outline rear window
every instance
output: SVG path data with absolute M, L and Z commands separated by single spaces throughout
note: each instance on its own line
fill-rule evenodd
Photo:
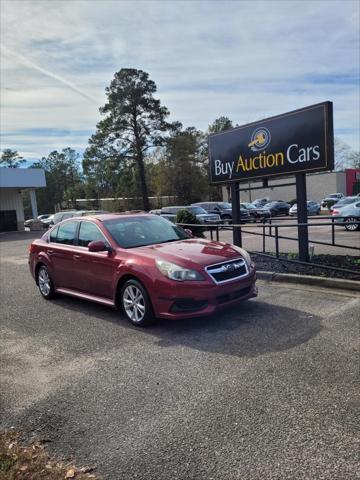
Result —
M 74 245 L 75 241 L 75 236 L 78 223 L 74 221 L 69 221 L 59 225 L 56 240 L 57 244 L 58 243 L 69 245 Z

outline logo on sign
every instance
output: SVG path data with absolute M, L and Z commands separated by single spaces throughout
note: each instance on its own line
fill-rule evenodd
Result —
M 269 145 L 271 140 L 271 136 L 269 131 L 267 128 L 263 127 L 259 127 L 252 133 L 250 142 L 247 147 L 250 147 L 252 151 L 259 151 L 264 149 Z

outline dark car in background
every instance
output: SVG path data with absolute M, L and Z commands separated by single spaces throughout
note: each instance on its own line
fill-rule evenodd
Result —
M 210 214 L 205 210 L 199 206 L 195 206 L 191 205 L 192 206 L 179 206 L 163 207 L 160 211 L 160 216 L 161 216 L 175 223 L 176 215 L 180 210 L 185 209 L 195 215 L 199 222 L 205 224 L 205 223 L 212 224 L 220 222 L 220 216 L 217 214 Z
M 265 208 L 255 206 L 253 203 L 240 203 L 241 207 L 247 209 L 252 220 L 256 222 L 258 220 L 265 220 L 270 218 L 271 214 L 269 210 L 263 209 Z
M 267 198 L 263 198 L 255 199 L 255 200 L 251 202 L 251 204 L 258 208 L 260 208 L 262 207 L 270 201 L 268 197 Z
M 320 204 L 314 201 L 307 201 L 307 214 L 310 215 L 319 215 L 321 211 L 321 208 Z M 297 205 L 296 203 L 290 208 L 289 212 L 290 216 L 297 216 Z
M 269 211 L 271 215 L 272 216 L 276 216 L 289 215 L 290 205 L 290 204 L 281 200 L 276 200 L 278 201 L 272 201 L 264 205 L 264 209 Z
M 232 205 L 228 202 L 198 202 L 190 205 L 193 206 L 198 206 L 202 208 L 210 214 L 218 214 L 224 223 L 232 223 Z M 240 208 L 240 221 L 245 223 L 250 221 L 251 219 L 249 212 L 246 208 Z
M 334 209 L 332 212 L 333 217 L 335 217 L 335 223 L 339 224 L 344 226 L 347 231 L 353 231 L 360 230 L 360 224 L 355 222 L 360 222 L 360 200 L 358 196 L 358 202 L 354 203 L 348 205 L 338 209 Z

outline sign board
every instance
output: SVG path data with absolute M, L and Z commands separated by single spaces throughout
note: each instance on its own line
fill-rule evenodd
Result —
M 245 125 L 209 136 L 210 182 L 214 184 L 221 183 L 239 182 L 247 180 L 283 175 L 330 170 L 334 169 L 332 102 L 325 102 Z

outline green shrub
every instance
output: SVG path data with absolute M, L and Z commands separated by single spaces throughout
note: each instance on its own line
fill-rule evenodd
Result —
M 196 217 L 196 216 L 189 211 L 185 209 L 180 209 L 177 213 L 175 221 L 176 224 L 180 223 L 181 224 L 186 224 L 181 226 L 183 227 L 181 228 L 188 228 L 192 231 L 193 235 L 197 237 L 204 238 L 204 227 L 201 226 L 200 227 L 201 223 Z M 197 226 L 192 226 L 186 227 L 186 225 L 193 225 L 195 224 L 200 226 Z
M 325 205 L 326 203 L 326 207 L 329 211 L 330 209 L 330 207 L 334 205 L 334 204 L 338 202 L 338 200 L 328 199 L 327 201 L 326 199 Z
M 297 200 L 295 199 L 290 200 L 289 202 L 286 202 L 290 204 L 290 206 L 292 206 L 297 203 Z

